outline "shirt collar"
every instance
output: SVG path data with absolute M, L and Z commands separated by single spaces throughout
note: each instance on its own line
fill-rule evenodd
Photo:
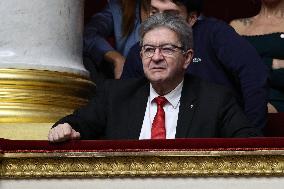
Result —
M 181 93 L 183 85 L 183 80 L 178 86 L 169 93 L 163 96 L 168 100 L 168 101 L 171 106 L 175 109 L 178 107 L 181 95 Z M 160 96 L 155 90 L 152 86 L 151 82 L 150 84 L 150 102 L 152 103 L 154 98 L 158 97 L 159 96 Z

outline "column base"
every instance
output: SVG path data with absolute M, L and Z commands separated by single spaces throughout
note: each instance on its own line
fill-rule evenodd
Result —
M 0 138 L 17 139 L 46 139 L 47 133 L 46 133 L 53 123 L 62 117 L 73 112 L 76 109 L 86 104 L 91 95 L 93 95 L 95 85 L 84 76 L 74 74 L 50 71 L 31 70 L 9 69 L 0 69 Z
M 0 138 L 3 138 L 15 140 L 47 140 L 48 133 L 53 123 L 1 123 L 0 128 Z

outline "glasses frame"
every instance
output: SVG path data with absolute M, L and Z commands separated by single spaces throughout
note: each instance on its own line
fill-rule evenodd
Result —
M 170 57 L 176 52 L 178 52 L 177 49 L 182 50 L 180 51 L 184 54 L 185 52 L 183 47 L 182 46 L 174 45 L 176 44 L 167 43 L 166 44 L 162 44 L 157 46 L 158 45 L 154 45 L 146 44 L 141 46 L 141 51 L 143 55 L 145 55 L 146 58 L 152 58 L 156 52 L 156 49 L 158 49 L 160 54 L 164 57 Z M 151 47 L 155 50 L 152 52 L 145 52 L 146 47 Z M 163 50 L 163 47 L 165 47 L 168 46 L 172 48 L 168 48 Z M 164 50 L 169 50 L 168 52 Z

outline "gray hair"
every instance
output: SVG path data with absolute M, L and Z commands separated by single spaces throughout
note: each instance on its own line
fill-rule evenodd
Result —
M 179 41 L 180 42 L 182 46 L 184 51 L 186 51 L 193 48 L 193 41 L 192 30 L 188 23 L 186 22 L 184 18 L 180 17 L 180 16 L 169 13 L 157 13 L 151 16 L 141 24 L 140 33 L 140 44 L 142 47 L 143 43 L 143 39 L 146 33 L 156 28 L 160 27 L 164 27 L 169 29 L 173 31 L 177 34 Z

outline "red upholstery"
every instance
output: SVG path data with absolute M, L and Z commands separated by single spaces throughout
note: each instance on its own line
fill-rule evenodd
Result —
M 266 150 L 284 150 L 284 138 L 278 138 L 247 138 L 227 139 L 219 138 L 197 139 L 187 139 L 165 140 L 145 140 L 139 141 L 137 140 L 119 141 L 70 141 L 65 143 L 51 144 L 46 141 L 28 141 L 12 140 L 0 139 L 0 152 L 4 153 L 13 152 L 71 152 L 78 151 L 82 152 L 86 151 L 93 152 L 113 152 L 117 151 L 121 152 L 134 151 L 138 152 L 141 151 L 179 151 L 183 150 L 190 151 L 208 151 L 233 150 L 237 151 Z
M 264 130 L 264 135 L 268 137 L 284 137 L 284 112 L 280 112 L 282 113 L 268 114 L 268 121 L 267 126 Z
M 197 138 L 169 140 L 144 140 L 140 141 L 136 140 L 104 141 L 100 140 L 88 141 L 81 141 L 79 140 L 62 143 L 52 144 L 47 141 L 28 141 L 14 140 L 0 139 L 0 153 L 9 152 L 51 152 L 58 151 L 62 152 L 69 151 L 94 151 L 92 152 L 101 151 L 109 152 L 118 151 L 122 152 L 133 151 L 160 151 L 164 150 L 171 151 L 177 151 L 184 150 L 191 151 L 202 150 L 200 151 L 209 150 L 213 151 L 226 150 L 240 150 L 244 151 L 257 150 L 284 150 L 284 113 L 279 113 L 275 114 L 269 114 L 268 119 L 268 125 L 265 131 L 265 136 L 269 136 L 271 137 L 253 138 L 205 138 L 201 139 Z

